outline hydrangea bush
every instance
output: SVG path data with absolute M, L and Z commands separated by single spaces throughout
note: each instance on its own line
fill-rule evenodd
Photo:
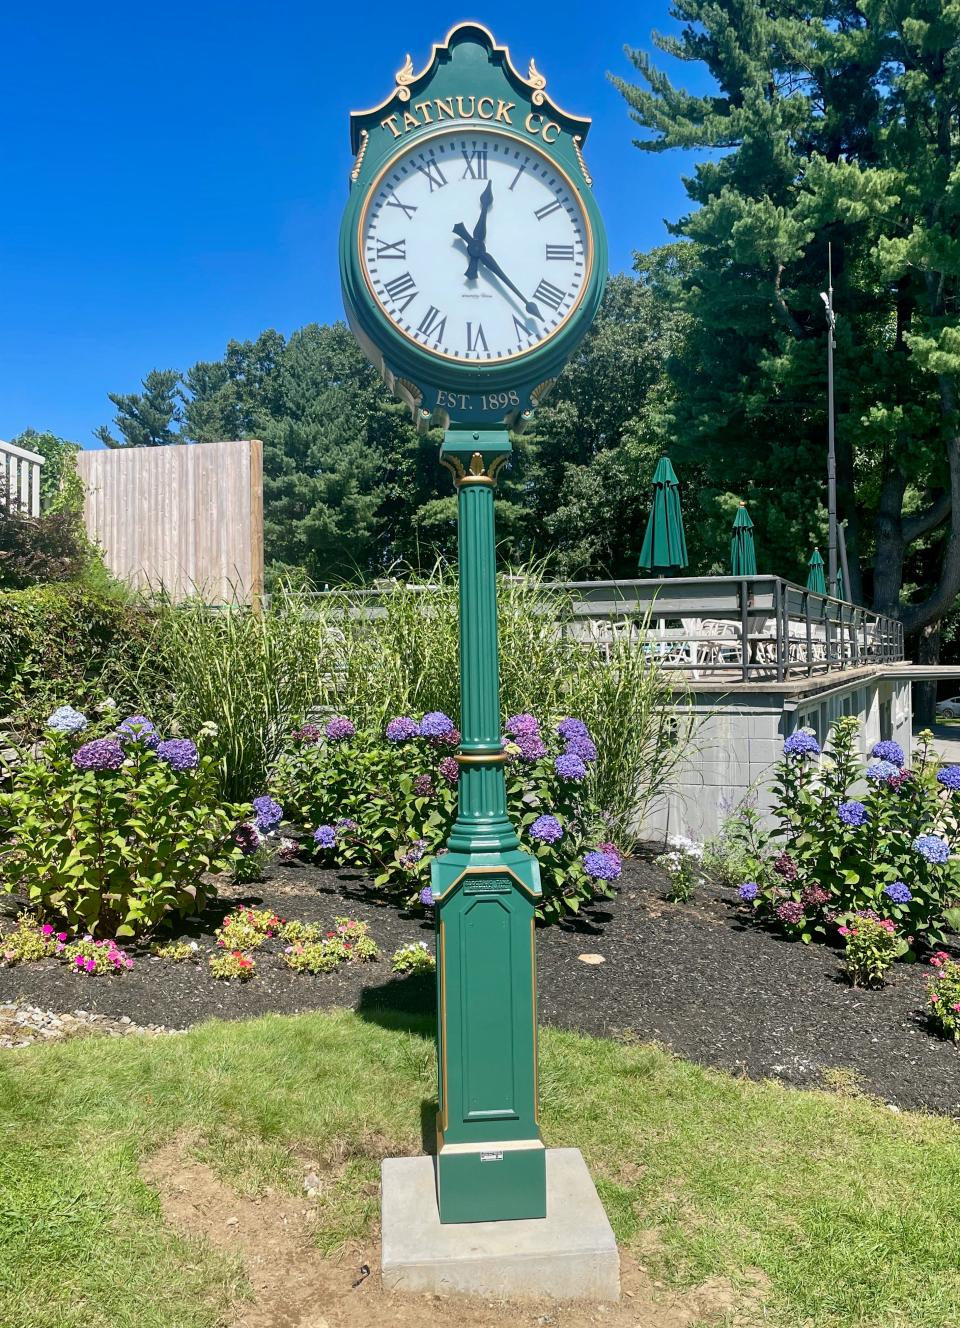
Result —
M 904 751 L 893 741 L 877 742 L 864 761 L 857 750 L 858 720 L 848 716 L 835 724 L 825 753 L 809 731 L 794 732 L 786 741 L 774 788 L 780 832 L 757 851 L 738 893 L 742 902 L 792 936 L 808 941 L 818 936 L 846 935 L 849 955 L 851 929 L 873 934 L 854 920 L 865 918 L 893 926 L 898 952 L 911 954 L 942 942 L 946 927 L 960 924 L 960 860 L 954 850 L 960 824 L 960 767 L 939 767 L 930 732 L 923 733 L 914 766 L 908 769 Z
M 17 766 L 12 791 L 0 795 L 0 876 L 5 890 L 21 892 L 40 915 L 60 919 L 70 933 L 126 937 L 153 930 L 166 916 L 189 914 L 201 907 L 213 889 L 208 876 L 228 867 L 239 851 L 230 836 L 237 819 L 236 810 L 220 805 L 210 757 L 192 739 L 161 739 L 145 716 L 132 716 L 117 725 L 115 715 L 93 722 L 66 706 L 54 712 L 43 742 Z
M 452 718 L 440 712 L 429 712 L 419 719 L 405 715 L 392 717 L 382 730 L 358 729 L 344 716 L 297 730 L 272 775 L 271 790 L 290 820 L 301 821 L 312 838 L 319 861 L 372 871 L 376 885 L 409 903 L 428 906 L 421 897 L 429 879 L 429 864 L 447 839 L 456 814 L 459 767 L 454 754 L 461 738 Z M 604 818 L 590 800 L 588 774 L 597 752 L 585 724 L 572 716 L 547 723 L 528 713 L 507 718 L 503 743 L 509 812 L 525 847 L 539 859 L 544 890 L 542 914 L 551 919 L 579 910 L 582 903 L 599 894 L 609 895 L 623 868 L 616 845 L 603 842 L 609 834 Z

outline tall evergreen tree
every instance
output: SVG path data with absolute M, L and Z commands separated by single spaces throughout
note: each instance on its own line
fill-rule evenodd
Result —
M 180 374 L 173 370 L 151 370 L 142 381 L 143 393 L 107 394 L 116 409 L 115 424 L 122 438 L 116 438 L 105 424 L 94 431 L 96 437 L 107 447 L 114 448 L 129 446 L 158 446 L 180 443 L 186 440 L 174 426 L 182 423 L 182 380 Z
M 671 425 L 680 448 L 697 465 L 705 491 L 716 495 L 735 485 L 750 502 L 772 569 L 800 575 L 802 551 L 824 525 L 826 323 L 820 293 L 826 286 L 827 244 L 832 243 L 837 326 L 838 474 L 841 514 L 848 524 L 854 596 L 862 593 L 861 571 L 878 609 L 900 612 L 908 630 L 931 629 L 960 592 L 960 324 L 957 303 L 960 261 L 960 6 L 936 0 L 676 0 L 672 13 L 684 25 L 678 37 L 655 36 L 658 47 L 681 60 L 704 64 L 717 83 L 714 93 L 697 97 L 676 88 L 643 51 L 627 50 L 646 87 L 615 80 L 645 133 L 636 146 L 655 153 L 678 147 L 710 150 L 686 185 L 695 209 L 672 228 L 692 246 L 682 297 L 690 322 L 682 349 L 669 366 L 675 391 Z

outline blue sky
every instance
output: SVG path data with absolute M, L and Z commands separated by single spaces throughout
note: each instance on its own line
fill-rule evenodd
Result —
M 666 0 L 558 2 L 548 9 L 492 2 L 471 14 L 426 0 L 405 10 L 374 0 L 365 5 L 204 0 L 135 4 L 98 0 L 92 4 L 9 5 L 4 21 L 3 106 L 0 151 L 4 204 L 0 212 L 0 437 L 10 438 L 29 425 L 92 445 L 91 430 L 113 417 L 107 391 L 135 391 L 145 372 L 220 357 L 228 340 L 342 317 L 335 242 L 350 170 L 347 113 L 382 100 L 409 50 L 418 69 L 455 21 L 474 17 L 488 26 L 524 71 L 532 55 L 561 106 L 594 117 L 586 152 L 609 233 L 612 271 L 629 269 L 633 252 L 665 241 L 665 224 L 687 208 L 681 177 L 692 163 L 686 154 L 645 155 L 630 145 L 637 130 L 606 72 L 633 77 L 623 44 L 649 48 L 651 29 L 672 30 Z M 702 71 L 662 60 L 688 88 L 703 90 Z

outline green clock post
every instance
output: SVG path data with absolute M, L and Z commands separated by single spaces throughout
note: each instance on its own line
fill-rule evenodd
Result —
M 458 496 L 461 662 L 461 729 L 459 810 L 446 850 L 432 865 L 437 941 L 439 1095 L 437 1193 L 441 1223 L 540 1218 L 547 1216 L 545 1154 L 537 1123 L 537 1058 L 534 914 L 540 886 L 538 861 L 522 849 L 507 812 L 501 732 L 496 607 L 494 501 L 497 473 L 511 458 L 510 430 L 524 427 L 595 316 L 606 280 L 606 244 L 582 150 L 590 121 L 565 113 L 553 102 L 532 59 L 525 78 L 486 28 L 470 22 L 454 28 L 418 73 L 408 56 L 388 97 L 378 107 L 352 114 L 353 185 L 340 232 L 340 264 L 345 305 L 352 330 L 391 390 L 407 402 L 420 428 L 444 427 L 440 461 L 451 472 Z

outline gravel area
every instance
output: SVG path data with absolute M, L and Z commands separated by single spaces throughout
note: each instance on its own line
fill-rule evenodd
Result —
M 617 898 L 600 902 L 573 923 L 542 929 L 538 936 L 540 1021 L 595 1034 L 657 1041 L 687 1059 L 758 1079 L 771 1078 L 806 1087 L 839 1082 L 875 1095 L 895 1107 L 928 1109 L 960 1118 L 960 1048 L 929 1033 L 923 1015 L 927 965 L 898 965 L 889 984 L 879 993 L 851 989 L 842 978 L 836 949 L 787 942 L 745 921 L 729 891 L 709 886 L 684 906 L 663 899 L 664 879 L 653 865 L 641 860 L 627 863 Z M 331 923 L 336 913 L 366 920 L 383 956 L 377 965 L 349 966 L 315 977 L 293 973 L 283 965 L 276 946 L 257 951 L 257 975 L 248 983 L 216 981 L 203 963 L 175 963 L 135 952 L 135 968 L 121 975 L 89 978 L 51 960 L 0 969 L 0 1001 L 23 1001 L 43 1012 L 80 1010 L 156 1030 L 180 1029 L 205 1018 L 242 1018 L 272 1011 L 287 1013 L 330 1007 L 353 1007 L 375 1019 L 377 1011 L 432 1012 L 433 979 L 395 977 L 388 959 L 398 944 L 432 938 L 431 921 L 407 916 L 374 897 L 362 876 L 295 864 L 276 868 L 265 883 L 233 891 L 184 931 L 209 953 L 220 916 L 239 901 L 271 908 L 284 917 Z

